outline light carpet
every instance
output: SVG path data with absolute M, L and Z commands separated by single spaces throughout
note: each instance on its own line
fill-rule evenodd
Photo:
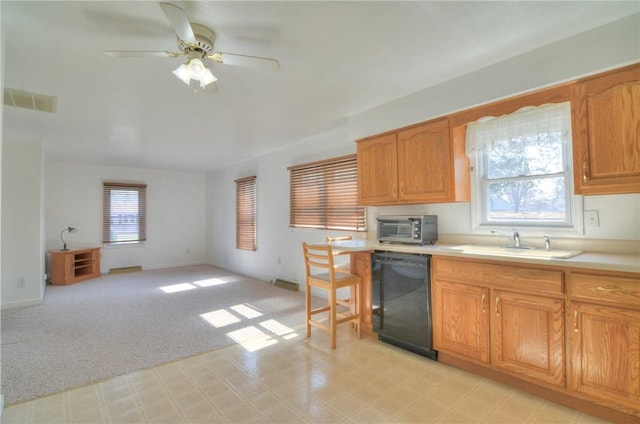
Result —
M 2 392 L 8 405 L 180 359 L 253 338 L 262 337 L 304 324 L 304 293 L 287 290 L 265 282 L 205 265 L 192 266 L 127 274 L 104 275 L 96 279 L 68 286 L 47 286 L 43 303 L 35 306 L 3 310 L 1 317 L 1 368 Z

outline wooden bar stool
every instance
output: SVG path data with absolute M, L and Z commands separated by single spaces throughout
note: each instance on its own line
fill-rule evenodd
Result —
M 315 245 L 303 243 L 303 252 L 305 260 L 306 285 L 305 290 L 306 322 L 306 337 L 310 337 L 312 325 L 330 333 L 331 348 L 336 349 L 336 326 L 350 321 L 355 325 L 358 338 L 361 338 L 362 279 L 358 276 L 341 269 L 335 269 L 333 252 L 331 245 Z M 349 308 L 344 312 L 337 312 L 337 306 L 343 304 L 350 307 L 352 302 L 338 300 L 336 291 L 344 287 L 352 287 L 355 294 L 355 308 Z M 311 287 L 322 289 L 328 291 L 328 304 L 323 307 L 312 309 L 311 302 Z M 312 319 L 312 315 L 328 312 L 329 318 L 327 323 Z

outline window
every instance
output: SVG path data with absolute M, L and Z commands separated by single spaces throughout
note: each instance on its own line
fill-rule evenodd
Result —
M 347 156 L 289 167 L 290 175 L 290 227 L 345 230 L 358 231 L 366 231 L 366 211 L 364 207 L 358 205 L 357 192 L 357 159 L 355 154 Z
M 571 164 L 571 122 L 569 102 L 524 108 L 512 114 L 496 118 L 483 119 L 467 126 L 467 151 L 475 164 L 474 193 L 475 210 L 474 225 L 536 226 L 541 227 L 573 227 Z
M 235 180 L 236 186 L 236 249 L 256 251 L 256 177 L 253 176 Z
M 103 182 L 103 243 L 107 244 L 130 243 L 136 243 L 146 241 L 147 237 L 146 232 L 146 184 L 141 184 L 110 182 Z

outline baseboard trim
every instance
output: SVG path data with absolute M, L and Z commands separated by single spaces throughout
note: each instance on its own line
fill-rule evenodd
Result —
M 44 301 L 41 297 L 37 299 L 30 299 L 7 303 L 0 306 L 0 309 L 8 309 L 20 307 L 32 306 L 40 304 Z
M 125 273 L 138 272 L 142 271 L 142 267 L 140 266 L 129 266 L 131 267 L 112 268 L 109 270 L 109 274 L 118 274 Z

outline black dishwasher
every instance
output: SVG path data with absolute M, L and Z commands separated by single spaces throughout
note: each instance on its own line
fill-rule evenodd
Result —
M 432 325 L 430 291 L 430 255 L 376 251 L 372 257 L 372 318 L 373 330 L 377 333 L 380 340 L 436 360 L 438 352 L 432 349 Z

